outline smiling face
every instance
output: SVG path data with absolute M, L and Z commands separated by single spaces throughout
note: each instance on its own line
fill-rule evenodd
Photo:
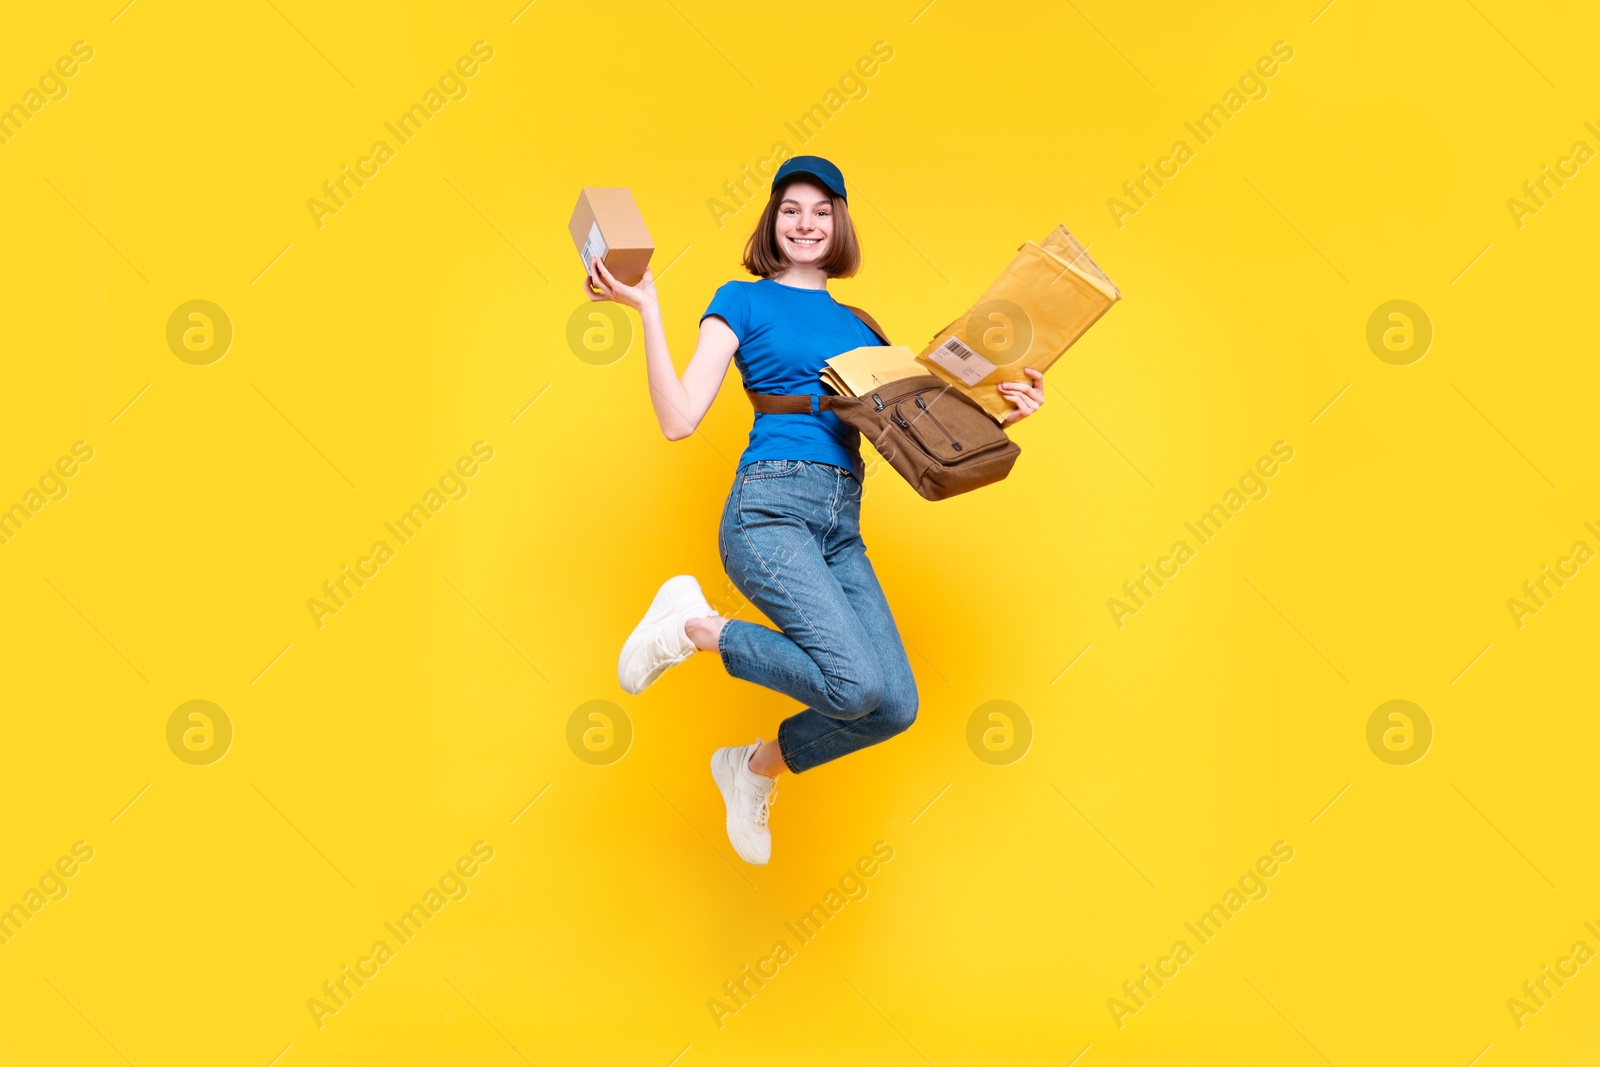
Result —
M 834 232 L 834 213 L 831 198 L 827 191 L 812 183 L 803 180 L 793 182 L 784 190 L 775 221 L 775 233 L 779 251 L 795 266 L 807 267 L 820 264 L 830 251 Z
M 862 263 L 859 241 L 845 199 L 834 202 L 827 190 L 812 179 L 798 178 L 772 192 L 747 240 L 742 260 L 743 266 L 759 279 L 781 277 L 786 284 L 808 286 L 820 279 L 852 277 Z

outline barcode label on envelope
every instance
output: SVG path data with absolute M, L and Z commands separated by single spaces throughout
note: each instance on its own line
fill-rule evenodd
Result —
M 986 359 L 956 337 L 951 337 L 928 356 L 933 362 L 953 374 L 967 386 L 974 386 L 996 369 L 996 365 Z

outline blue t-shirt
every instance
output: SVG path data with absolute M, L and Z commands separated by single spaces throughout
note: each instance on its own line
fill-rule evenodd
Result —
M 794 394 L 826 394 L 819 377 L 826 360 L 854 348 L 883 344 L 868 326 L 824 289 L 800 289 L 767 278 L 754 281 L 731 281 L 719 287 L 701 320 L 712 314 L 724 320 L 739 340 L 735 358 L 746 389 L 761 393 Z M 769 459 L 808 460 L 830 464 L 852 471 L 859 480 L 864 475 L 859 450 L 859 434 L 830 411 L 813 413 L 755 414 L 749 442 L 738 464 Z

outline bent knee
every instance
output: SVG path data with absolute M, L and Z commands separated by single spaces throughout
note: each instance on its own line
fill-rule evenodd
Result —
M 882 720 L 883 727 L 888 734 L 898 734 L 910 728 L 916 720 L 919 706 L 918 694 L 913 690 L 908 693 L 888 692 L 876 710 L 876 716 Z
M 863 672 L 846 680 L 833 682 L 829 687 L 827 706 L 819 709 L 830 717 L 848 721 L 862 718 L 878 710 L 884 699 L 884 688 L 881 676 L 875 673 Z

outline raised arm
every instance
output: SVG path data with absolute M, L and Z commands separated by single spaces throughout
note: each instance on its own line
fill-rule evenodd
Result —
M 637 311 L 641 318 L 648 381 L 652 402 L 662 432 L 669 440 L 678 441 L 692 434 L 706 414 L 726 376 L 727 369 L 739 344 L 734 333 L 720 317 L 711 316 L 702 320 L 696 349 L 681 378 L 677 374 L 666 340 L 652 274 L 647 270 L 637 287 L 619 283 L 598 257 L 591 261 L 591 274 L 584 288 L 591 301 L 612 300 Z

